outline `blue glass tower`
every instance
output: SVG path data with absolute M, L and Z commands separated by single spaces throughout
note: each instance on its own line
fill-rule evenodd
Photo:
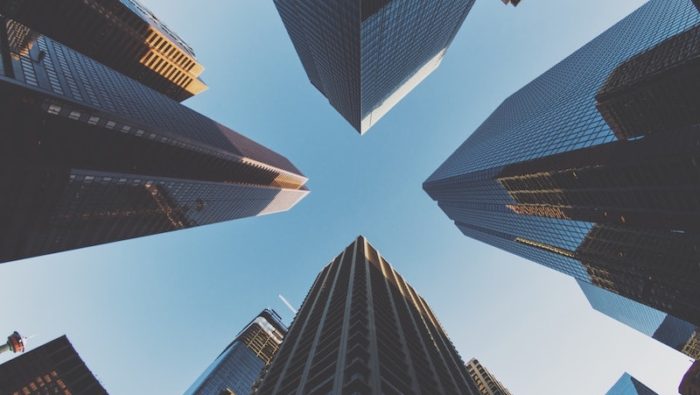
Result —
M 700 326 L 700 266 L 700 160 L 700 94 L 699 53 L 700 15 L 691 0 L 652 0 L 505 100 L 496 110 L 424 183 L 424 188 L 464 234 L 572 276 L 578 280 L 602 287 Z
M 240 395 L 247 395 L 251 393 L 253 385 L 259 377 L 262 371 L 274 358 L 286 333 L 287 329 L 275 311 L 266 309 L 245 327 L 186 392 L 185 395 L 219 395 L 229 393 Z
M 474 0 L 447 0 L 436 2 L 411 0 L 274 0 L 279 12 L 311 83 L 324 94 L 334 108 L 362 135 L 439 66 L 448 48 L 473 5 Z
M 627 373 L 624 373 L 623 375 L 605 395 L 658 395 L 658 394 L 633 377 Z
M 695 359 L 700 359 L 700 350 L 698 346 L 700 339 L 697 326 L 655 309 L 588 283 L 579 281 L 580 286 L 591 305 L 594 309 L 660 342 Z

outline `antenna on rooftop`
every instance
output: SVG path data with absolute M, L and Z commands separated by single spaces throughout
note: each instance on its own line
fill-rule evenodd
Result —
M 290 310 L 294 315 L 296 315 L 298 311 L 292 306 L 282 294 L 278 294 L 278 296 L 281 300 Z
M 7 339 L 7 343 L 0 345 L 0 354 L 4 352 L 10 351 L 14 353 L 23 352 L 25 351 L 25 340 L 28 338 L 23 337 L 15 330 Z

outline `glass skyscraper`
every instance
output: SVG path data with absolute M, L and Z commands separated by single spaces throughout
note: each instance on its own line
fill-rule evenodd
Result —
M 205 90 L 206 86 L 199 77 L 204 69 L 197 61 L 191 47 L 152 13 L 136 0 L 5 0 L 0 3 L 0 14 L 13 19 L 40 33 L 44 34 L 81 53 L 180 102 Z
M 62 336 L 56 339 L 18 356 L 0 365 L 0 395 L 40 395 L 49 394 L 72 395 L 107 395 L 107 392 L 82 360 L 66 336 Z
M 478 395 L 461 358 L 427 303 L 363 237 L 359 237 L 321 271 L 304 301 L 278 354 L 273 361 L 259 388 L 258 395 L 295 394 L 313 395 L 344 394 L 368 395 L 457 394 Z
M 655 309 L 588 283 L 579 281 L 580 286 L 591 305 L 594 309 L 660 342 L 695 359 L 700 359 L 700 332 L 697 326 Z
M 13 260 L 218 222 L 288 210 L 307 194 L 306 179 L 286 158 L 186 107 L 166 96 L 48 37 L 38 34 L 16 21 L 0 17 L 0 117 L 3 123 L 0 146 L 0 202 L 0 262 Z
M 238 395 L 249 395 L 254 384 L 265 367 L 269 365 L 279 349 L 287 330 L 278 314 L 272 310 L 266 309 L 245 327 L 188 390 L 184 395 L 220 395 L 229 392 Z
M 429 2 L 418 0 L 275 0 L 275 3 L 310 81 L 329 101 L 334 108 L 362 135 L 439 66 L 448 48 L 474 3 L 474 0 L 448 0 Z
M 624 373 L 623 375 L 613 386 L 605 395 L 658 395 L 658 394 L 633 377 L 627 373 Z
M 700 247 L 700 86 L 699 61 L 700 15 L 691 0 L 652 0 L 505 100 L 495 112 L 424 182 L 424 188 L 464 234 L 650 306 L 700 326 Z

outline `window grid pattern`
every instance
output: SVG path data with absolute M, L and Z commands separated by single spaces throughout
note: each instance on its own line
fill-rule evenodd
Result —
M 62 336 L 18 356 L 0 365 L 0 388 L 3 394 L 32 395 L 58 394 L 63 395 L 107 395 L 107 392 L 86 365 L 65 335 Z
M 698 24 L 700 20 L 700 15 L 690 0 L 652 0 L 508 98 L 429 178 L 428 182 L 441 180 L 485 169 L 614 141 L 616 138 L 597 110 L 595 96 L 615 68 L 638 53 Z
M 449 0 L 437 2 L 428 2 L 416 0 L 405 1 L 390 1 L 371 16 L 363 20 L 361 30 L 361 70 L 362 118 L 378 107 L 407 80 L 415 74 L 420 68 L 450 45 L 474 3 L 474 0 Z
M 40 89 L 52 93 L 77 104 L 91 108 L 93 112 L 105 112 L 117 122 L 131 124 L 134 130 L 145 129 L 153 133 L 191 145 L 197 145 L 205 149 L 221 151 L 230 155 L 245 156 L 293 173 L 299 173 L 297 169 L 285 158 L 171 99 L 59 43 L 44 36 L 36 36 L 38 45 L 21 58 L 38 58 L 40 49 L 44 53 L 42 62 L 34 64 Z M 29 84 L 26 78 L 20 78 L 21 82 Z
M 254 385 L 259 378 L 261 373 L 274 357 L 279 349 L 279 344 L 286 333 L 286 329 L 275 312 L 265 310 L 242 330 L 236 337 L 185 393 L 185 395 L 220 395 L 227 389 L 233 390 L 235 394 L 251 395 Z
M 508 165 L 618 141 L 596 108 L 596 94 L 616 67 L 643 51 L 653 47 L 666 39 L 700 24 L 700 15 L 690 0 L 652 0 L 505 100 L 496 110 L 425 182 L 424 188 L 461 230 L 467 235 L 588 282 L 593 281 L 581 261 L 555 253 L 553 249 L 535 248 L 540 243 L 574 252 L 593 225 L 590 221 L 574 221 L 563 212 L 559 215 L 540 216 L 519 214 L 521 194 L 509 193 L 499 179 L 499 175 Z M 519 237 L 535 242 L 527 245 L 515 240 Z M 612 201 L 620 200 L 616 195 L 608 198 Z M 638 199 L 630 198 L 635 205 Z
M 263 395 L 271 394 L 324 395 L 332 393 L 404 395 L 417 394 L 463 394 L 478 395 L 470 381 L 464 364 L 439 322 L 425 302 L 415 291 L 363 237 L 359 237 L 328 265 L 318 277 L 302 306 L 278 355 L 273 362 L 257 393 Z
M 362 132 L 361 120 L 378 107 L 407 81 L 424 65 L 449 46 L 475 1 L 451 0 L 436 2 L 410 0 L 274 0 L 278 10 L 310 81 L 329 101 L 334 108 L 356 129 Z

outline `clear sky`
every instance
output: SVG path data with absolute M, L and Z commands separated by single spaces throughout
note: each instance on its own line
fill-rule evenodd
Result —
M 518 8 L 503 5 L 499 0 L 478 0 L 439 69 L 364 136 L 360 137 L 309 83 L 271 0 L 143 0 L 157 15 L 194 47 L 206 70 L 203 77 L 211 89 L 186 103 L 192 107 L 288 157 L 310 178 L 311 194 L 289 213 L 237 221 L 0 265 L 0 336 L 15 330 L 34 336 L 30 348 L 66 333 L 104 386 L 113 394 L 181 394 L 256 313 L 265 307 L 274 307 L 289 322 L 293 316 L 276 297 L 280 292 L 298 307 L 319 270 L 362 233 L 430 303 L 465 360 L 477 356 L 515 395 L 602 395 L 626 370 L 662 395 L 674 394 L 690 359 L 592 310 L 573 279 L 463 236 L 421 188 L 422 182 L 450 155 L 502 100 L 642 4 L 643 0 L 524 0 Z

